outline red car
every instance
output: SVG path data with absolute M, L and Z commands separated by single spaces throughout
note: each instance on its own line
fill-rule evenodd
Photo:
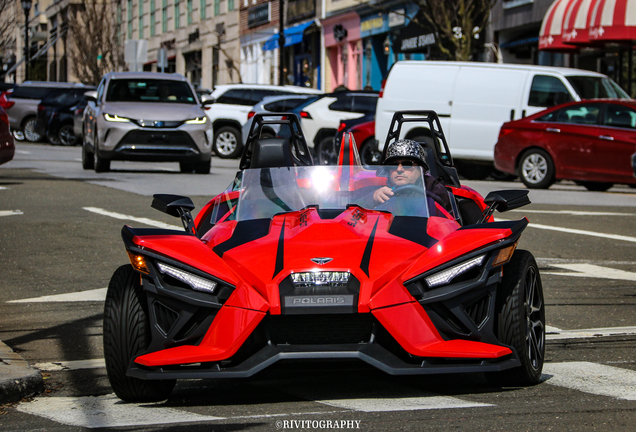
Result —
M 500 171 L 518 175 L 528 188 L 547 188 L 557 180 L 570 179 L 592 191 L 605 191 L 615 183 L 636 184 L 633 162 L 636 151 L 636 100 L 603 99 L 578 101 L 552 107 L 523 119 L 506 123 L 501 128 L 494 155 L 495 167 Z
M 360 157 L 363 165 L 379 165 L 382 154 L 377 148 L 377 142 L 375 138 L 375 114 L 370 114 L 357 119 L 350 119 L 341 121 L 336 135 L 334 139 L 334 153 L 332 162 L 337 163 L 337 151 L 345 133 L 352 133 L 355 141 L 357 144 Z
M 15 151 L 14 139 L 10 131 L 9 122 L 8 116 L 2 106 L 0 106 L 0 164 L 5 163 L 13 159 Z

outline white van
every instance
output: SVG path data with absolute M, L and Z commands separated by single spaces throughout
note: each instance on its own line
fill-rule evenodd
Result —
M 574 100 L 601 98 L 630 98 L 619 86 L 605 75 L 583 70 L 542 66 L 496 64 L 488 63 L 440 61 L 401 61 L 394 64 L 381 91 L 377 106 L 375 136 L 382 151 L 394 112 L 410 110 L 435 110 L 438 114 L 452 154 L 461 173 L 470 178 L 484 177 L 491 171 L 495 146 L 500 128 L 504 122 L 524 117 L 554 105 Z M 430 132 L 413 123 L 404 123 L 405 131 L 402 137 L 425 141 Z

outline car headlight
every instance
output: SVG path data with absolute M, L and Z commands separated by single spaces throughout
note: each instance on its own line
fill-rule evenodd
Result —
M 457 276 L 473 268 L 481 265 L 486 255 L 484 254 L 466 261 L 444 270 L 429 276 L 425 278 L 428 285 L 432 288 L 436 286 L 447 284 Z
M 198 276 L 188 272 L 169 265 L 158 262 L 157 265 L 161 273 L 168 275 L 188 285 L 194 290 L 213 294 L 217 284 L 217 283 L 208 279 Z
M 201 117 L 198 117 L 193 119 L 187 120 L 183 123 L 188 124 L 205 124 L 207 120 L 207 117 L 205 116 Z
M 130 122 L 131 120 L 127 118 L 121 117 L 116 115 L 112 115 L 105 113 L 104 114 L 104 118 L 106 121 L 113 122 Z

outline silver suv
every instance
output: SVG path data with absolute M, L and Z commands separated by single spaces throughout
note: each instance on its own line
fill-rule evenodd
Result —
M 201 103 L 189 81 L 181 75 L 144 72 L 111 72 L 104 76 L 96 91 L 87 92 L 84 96 L 89 102 L 83 113 L 83 133 L 82 162 L 84 170 L 94 168 L 96 172 L 109 171 L 111 160 L 155 161 L 179 162 L 181 172 L 206 174 L 210 172 L 212 140 L 212 126 L 204 110 L 205 102 Z
M 40 141 L 42 137 L 35 130 L 38 108 L 41 100 L 51 91 L 57 89 L 82 88 L 83 84 L 51 82 L 45 82 L 27 81 L 23 83 L 15 86 L 12 92 L 7 99 L 15 103 L 6 111 L 9 117 L 10 125 L 16 139 L 20 140 L 25 139 L 34 142 Z

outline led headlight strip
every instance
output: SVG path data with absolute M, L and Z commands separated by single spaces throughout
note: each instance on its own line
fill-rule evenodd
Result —
M 116 115 L 111 115 L 107 113 L 104 114 L 104 118 L 106 121 L 113 122 L 130 122 L 130 120 L 128 118 L 120 117 Z
M 180 281 L 190 286 L 193 290 L 209 293 L 213 293 L 217 285 L 217 283 L 208 279 L 201 277 L 177 268 L 160 262 L 158 262 L 157 265 L 161 273 L 171 276 Z
M 185 124 L 205 124 L 207 120 L 207 117 L 205 116 L 201 117 L 199 117 L 185 121 Z
M 299 287 L 306 287 L 327 285 L 334 286 L 345 286 L 348 284 L 350 273 L 348 272 L 326 271 L 320 272 L 306 272 L 294 273 L 291 275 L 294 286 Z
M 448 283 L 457 276 L 473 268 L 481 265 L 486 255 L 484 254 L 471 259 L 449 268 L 434 274 L 426 277 L 426 281 L 430 288 L 437 286 L 443 285 Z

